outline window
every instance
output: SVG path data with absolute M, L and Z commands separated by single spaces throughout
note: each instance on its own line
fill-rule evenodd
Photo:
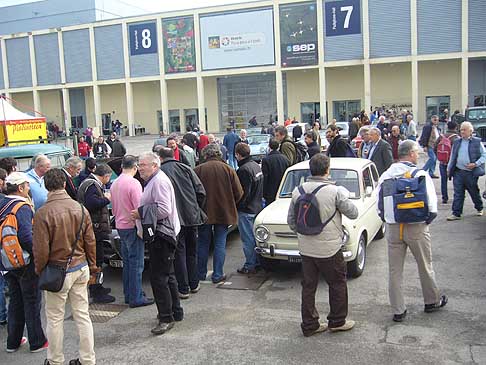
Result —
M 111 113 L 106 113 L 102 114 L 102 123 L 103 133 L 104 135 L 108 135 L 110 134 L 112 130 L 111 117 Z
M 309 103 L 301 103 L 301 122 L 310 124 L 311 125 L 318 119 L 320 118 L 320 103 L 315 102 L 311 102 Z
M 373 165 L 369 168 L 371 168 L 372 175 L 373 177 L 374 185 L 377 186 L 379 179 L 379 175 L 377 171 L 376 166 Z
M 77 129 L 81 129 L 84 127 L 83 122 L 83 116 L 72 116 L 71 119 L 71 124 L 72 128 Z
M 426 105 L 427 117 L 427 121 L 430 121 L 432 115 L 438 115 L 440 120 L 443 120 L 444 116 L 444 109 L 448 109 L 450 113 L 450 96 L 431 96 L 426 98 Z
M 178 132 L 182 131 L 181 130 L 180 125 L 180 114 L 179 110 L 169 110 L 169 133 Z
M 477 95 L 475 96 L 474 97 L 474 106 L 486 106 L 486 95 Z
M 333 101 L 333 115 L 337 122 L 349 122 L 354 116 L 359 116 L 361 109 L 361 101 L 357 100 L 347 100 L 343 101 Z
M 366 188 L 369 187 L 374 188 L 374 185 L 372 175 L 370 171 L 370 168 L 367 168 L 363 170 L 363 177 L 364 189 L 366 192 Z

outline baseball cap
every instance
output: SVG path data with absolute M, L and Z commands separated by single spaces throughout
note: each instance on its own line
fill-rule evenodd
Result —
M 23 183 L 28 182 L 29 180 L 26 174 L 22 172 L 13 172 L 5 178 L 5 183 L 13 185 L 19 185 Z

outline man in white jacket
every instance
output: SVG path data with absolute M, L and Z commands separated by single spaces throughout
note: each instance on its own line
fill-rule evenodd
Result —
M 427 219 L 422 222 L 397 224 L 394 217 L 394 206 L 390 197 L 385 197 L 382 205 L 384 212 L 380 211 L 380 203 L 378 207 L 378 212 L 384 219 L 387 225 L 386 230 L 386 238 L 388 242 L 389 270 L 389 294 L 390 302 L 394 314 L 393 321 L 400 322 L 406 317 L 407 312 L 402 292 L 403 270 L 407 249 L 410 249 L 417 263 L 425 304 L 424 311 L 428 313 L 438 310 L 447 304 L 448 299 L 445 295 L 441 295 L 437 285 L 431 259 L 431 239 L 428 225 L 437 217 L 437 197 L 431 177 L 425 171 L 421 170 L 416 173 L 416 177 L 424 176 L 426 180 L 427 201 L 429 214 Z M 416 166 L 420 149 L 417 143 L 411 140 L 406 140 L 398 146 L 398 155 L 399 161 L 391 165 L 389 169 L 381 176 L 377 190 L 378 196 L 385 180 L 403 176 L 408 172 L 418 170 Z

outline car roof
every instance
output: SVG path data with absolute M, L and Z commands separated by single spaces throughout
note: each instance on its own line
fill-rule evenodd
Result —
M 477 106 L 475 107 L 470 107 L 466 109 L 468 110 L 477 110 L 486 109 L 486 106 Z
M 27 144 L 23 145 L 20 145 L 9 147 L 0 148 L 0 158 L 10 157 L 15 158 L 30 158 L 38 154 L 42 154 L 49 155 L 63 153 L 71 153 L 70 149 L 66 147 L 54 144 Z
M 359 171 L 366 166 L 373 163 L 367 159 L 348 157 L 335 157 L 330 159 L 331 163 L 330 169 L 337 169 L 342 168 L 349 169 Z M 290 167 L 287 171 L 309 169 L 309 160 L 307 160 L 296 164 Z

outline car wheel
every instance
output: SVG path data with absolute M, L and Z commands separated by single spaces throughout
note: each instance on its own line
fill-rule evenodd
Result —
M 260 266 L 266 271 L 275 271 L 275 270 L 279 265 L 281 260 L 271 259 L 261 256 L 259 256 L 259 258 Z
M 386 227 L 385 223 L 382 223 L 382 225 L 379 230 L 376 234 L 374 238 L 375 240 L 384 238 L 385 237 Z
M 348 271 L 350 276 L 354 278 L 361 276 L 364 270 L 366 263 L 366 239 L 364 234 L 362 234 L 359 239 L 356 257 L 354 260 L 348 263 Z

